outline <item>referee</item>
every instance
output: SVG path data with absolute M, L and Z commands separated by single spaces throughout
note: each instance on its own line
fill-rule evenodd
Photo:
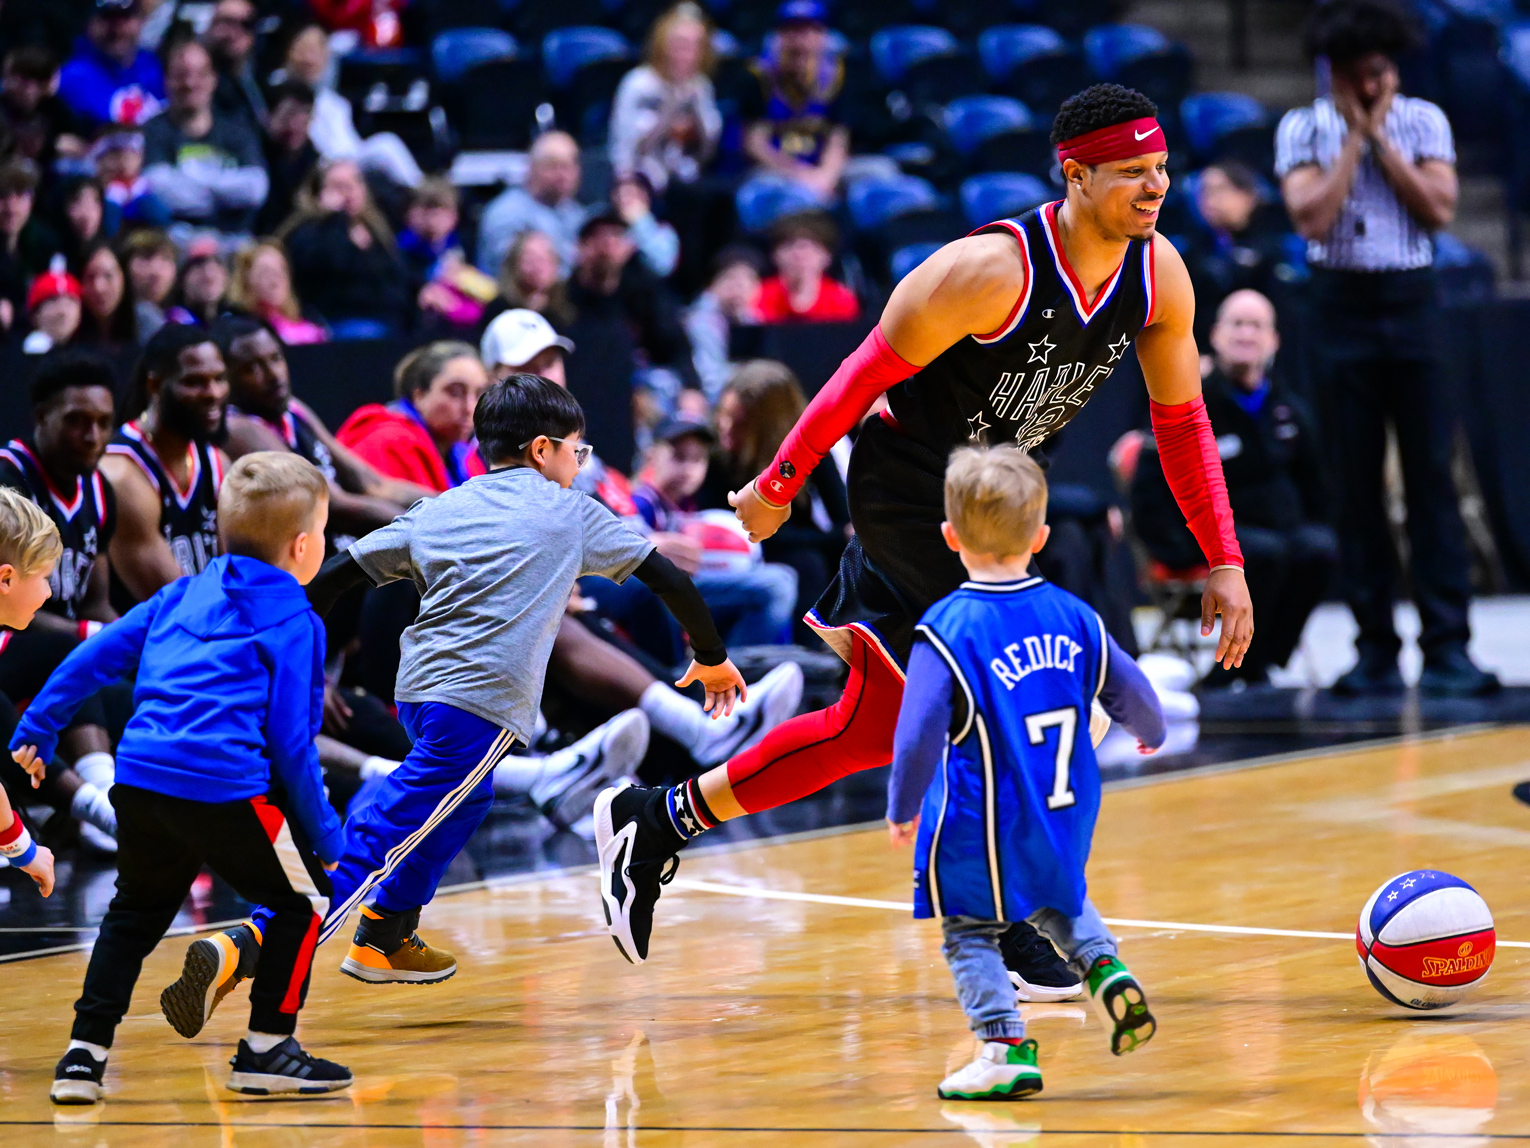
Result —
M 1316 7 L 1307 27 L 1307 51 L 1331 64 L 1331 94 L 1285 114 L 1276 137 L 1276 165 L 1285 202 L 1298 232 L 1307 240 L 1313 287 L 1316 380 L 1326 413 L 1339 495 L 1338 520 L 1344 590 L 1359 627 L 1357 664 L 1335 683 L 1334 691 L 1346 695 L 1396 693 L 1404 688 L 1396 663 L 1401 644 L 1391 620 L 1397 565 L 1383 502 L 1383 475 L 1388 423 L 1395 431 L 1404 476 L 1413 596 L 1422 620 L 1423 693 L 1476 697 L 1499 689 L 1497 677 L 1476 667 L 1467 656 L 1470 565 L 1451 468 L 1451 426 L 1435 370 L 1432 232 L 1451 223 L 1458 197 L 1449 121 L 1435 104 L 1400 94 L 1396 59 L 1417 42 L 1409 19 L 1382 0 L 1332 0 Z

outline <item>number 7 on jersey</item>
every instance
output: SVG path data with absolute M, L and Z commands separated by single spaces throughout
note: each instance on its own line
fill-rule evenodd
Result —
M 1052 811 L 1075 805 L 1076 797 L 1071 787 L 1070 766 L 1078 720 L 1078 711 L 1073 707 L 1063 707 L 1026 716 L 1025 723 L 1030 745 L 1041 746 L 1046 743 L 1048 730 L 1055 728 L 1059 731 L 1055 762 L 1055 772 L 1052 792 L 1047 796 L 1047 806 Z

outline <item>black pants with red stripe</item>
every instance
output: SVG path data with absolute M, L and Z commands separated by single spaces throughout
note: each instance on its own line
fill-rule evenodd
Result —
M 118 817 L 118 888 L 104 919 L 90 959 L 71 1037 L 110 1048 L 115 1029 L 127 1011 L 144 960 L 167 932 L 204 863 L 248 902 L 268 907 L 273 914 L 263 936 L 258 968 L 251 985 L 250 1029 L 263 1033 L 291 1034 L 306 994 L 318 930 L 328 908 L 332 885 L 297 826 L 265 797 L 222 803 L 195 802 L 120 783 L 110 792 Z

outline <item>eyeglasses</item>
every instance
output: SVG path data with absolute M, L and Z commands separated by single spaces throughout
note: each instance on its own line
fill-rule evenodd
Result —
M 593 447 L 591 443 L 585 442 L 573 446 L 577 466 L 582 470 L 593 454 Z M 550 441 L 561 444 L 566 443 L 567 439 L 551 436 L 546 436 Z M 525 450 L 535 439 L 520 444 L 517 450 Z

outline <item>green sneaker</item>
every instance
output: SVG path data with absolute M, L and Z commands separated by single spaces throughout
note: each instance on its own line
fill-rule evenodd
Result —
M 1019 1100 L 1042 1091 L 1042 1078 L 1037 1062 L 1037 1041 L 1028 1039 L 1017 1045 L 993 1041 L 986 1041 L 975 1060 L 942 1081 L 938 1089 L 939 1098 L 949 1100 Z
M 1086 982 L 1092 998 L 1111 1032 L 1111 1051 L 1118 1056 L 1135 1050 L 1149 1041 L 1156 1031 L 1156 1022 L 1148 1008 L 1143 989 L 1118 957 L 1107 955 L 1097 959 L 1086 974 Z

